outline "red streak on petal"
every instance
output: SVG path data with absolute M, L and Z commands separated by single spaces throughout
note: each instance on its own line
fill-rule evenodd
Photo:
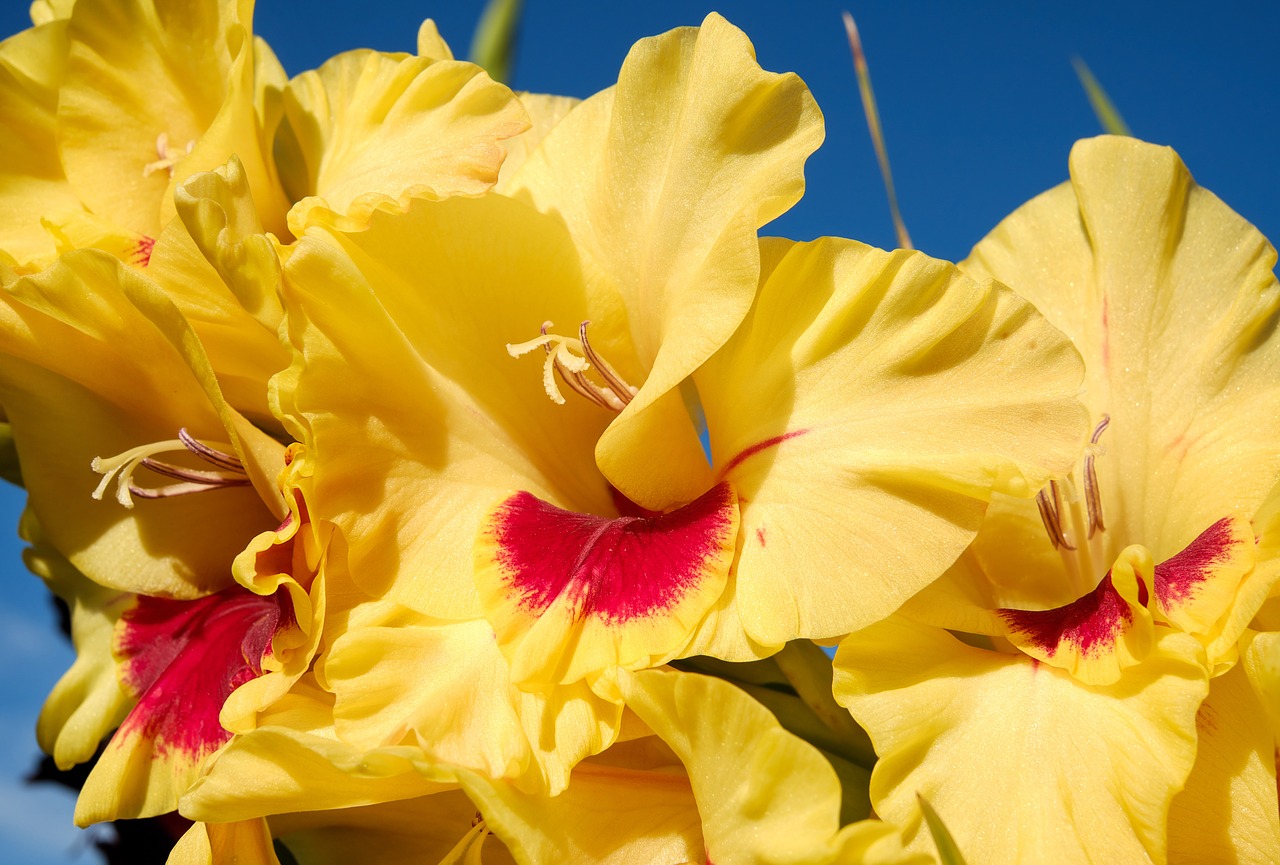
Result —
M 1167 560 L 1155 566 L 1154 577 L 1156 595 L 1166 608 L 1187 601 L 1198 591 L 1200 584 L 1213 575 L 1214 566 L 1231 559 L 1234 542 L 1231 518 L 1223 518 L 1204 531 L 1183 550 Z
M 1073 644 L 1084 657 L 1094 657 L 1110 650 L 1133 618 L 1129 605 L 1113 586 L 1109 572 L 1093 591 L 1065 606 L 1043 611 L 1029 611 L 1002 609 L 996 611 L 1006 624 L 1022 638 L 1051 657 L 1066 644 Z
M 764 440 L 748 447 L 733 457 L 724 469 L 723 475 L 726 475 L 750 457 L 754 456 L 767 449 L 774 447 L 787 440 L 807 433 L 809 429 L 800 429 Z
M 538 616 L 564 594 L 573 601 L 579 619 L 592 614 L 614 623 L 630 621 L 674 606 L 698 584 L 710 560 L 732 541 L 734 496 L 730 485 L 721 483 L 688 505 L 671 512 L 648 517 L 607 518 L 560 509 L 524 491 L 511 496 L 495 513 L 493 530 L 498 548 L 498 559 L 508 584 L 519 597 L 519 606 Z
M 758 527 L 756 530 L 756 537 L 761 547 L 766 547 L 766 533 L 764 527 Z
M 1102 300 L 1101 321 L 1101 343 L 1103 365 L 1108 368 L 1110 364 L 1109 329 L 1109 298 L 1105 293 Z
M 155 741 L 155 753 L 163 755 L 172 749 L 194 755 L 209 754 L 232 736 L 217 720 L 224 701 L 238 686 L 262 674 L 261 660 L 270 653 L 272 638 L 280 628 L 293 622 L 287 592 L 263 597 L 236 587 L 191 602 L 144 596 L 121 618 L 116 635 L 115 652 L 122 662 L 121 677 L 125 687 L 140 699 L 121 727 L 122 732 L 138 734 Z
M 156 242 L 154 238 L 144 236 L 136 243 L 132 259 L 133 263 L 143 267 L 148 266 Z

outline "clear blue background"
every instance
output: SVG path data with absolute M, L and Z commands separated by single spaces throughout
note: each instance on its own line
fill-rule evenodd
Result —
M 1100 131 L 1069 62 L 1073 55 L 1085 59 L 1139 137 L 1177 148 L 1196 177 L 1272 238 L 1280 237 L 1280 188 L 1277 39 L 1280 3 L 951 3 L 896 0 L 855 5 L 876 89 L 905 221 L 918 248 L 951 260 L 958 259 L 999 220 L 1026 199 L 1065 179 L 1071 142 Z M 731 0 L 715 5 L 699 2 L 622 3 L 528 0 L 513 82 L 516 88 L 584 96 L 611 84 L 631 42 L 676 26 L 694 24 L 714 8 L 750 34 L 766 69 L 796 71 L 808 82 L 827 118 L 827 143 L 809 163 L 805 200 L 768 230 L 799 239 L 834 233 L 889 247 L 894 241 L 881 183 L 862 115 L 838 3 Z M 14 526 L 21 506 L 21 492 L 5 486 L 0 492 L 0 558 L 7 583 L 0 604 L 0 851 L 0 861 L 20 863 L 96 862 L 85 836 L 70 827 L 72 797 L 55 789 L 25 785 L 20 779 L 36 761 L 33 726 L 42 699 L 72 658 L 61 641 L 40 583 L 21 568 Z M 465 55 L 481 3 L 340 2 L 261 0 L 257 26 L 292 74 L 317 65 L 333 53 L 357 47 L 412 51 L 419 20 L 432 15 L 459 57 Z M 9 0 L 0 14 L 0 34 L 27 26 L 23 4 Z

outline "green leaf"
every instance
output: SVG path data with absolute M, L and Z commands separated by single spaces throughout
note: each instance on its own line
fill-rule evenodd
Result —
M 509 83 L 514 61 L 516 44 L 524 0 L 489 0 L 478 24 L 470 51 L 470 60 L 485 69 L 494 80 Z
M 1084 62 L 1077 57 L 1072 60 L 1077 74 L 1095 113 L 1104 131 L 1111 134 L 1132 137 L 1131 131 L 1116 108 Z
M 954 840 L 937 813 L 922 795 L 916 794 L 923 814 L 939 853 L 939 857 L 942 865 L 967 865 Z

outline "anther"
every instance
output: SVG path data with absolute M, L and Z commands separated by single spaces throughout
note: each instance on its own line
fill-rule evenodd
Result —
M 1076 549 L 1066 538 L 1063 528 L 1061 515 L 1063 509 L 1060 489 L 1056 481 L 1050 481 L 1047 489 L 1040 492 L 1037 496 L 1037 503 L 1042 521 L 1053 545 L 1057 549 L 1075 550 Z
M 246 486 L 252 484 L 239 459 L 232 454 L 195 439 L 185 428 L 179 431 L 179 438 L 140 446 L 110 458 L 94 457 L 91 468 L 104 476 L 91 496 L 100 501 L 113 478 L 117 485 L 116 499 L 124 507 L 133 508 L 133 496 L 148 499 L 156 499 L 208 491 L 212 489 Z M 157 455 L 177 451 L 190 453 L 212 466 L 212 470 L 190 468 L 157 459 Z M 179 482 L 158 487 L 141 487 L 133 483 L 133 474 L 140 466 L 160 475 Z
M 1106 527 L 1103 517 L 1100 491 L 1095 468 L 1095 449 L 1103 433 L 1110 423 L 1110 416 L 1104 414 L 1091 436 L 1089 449 L 1084 460 L 1084 477 L 1085 497 L 1089 523 L 1088 537 L 1092 538 L 1098 532 L 1105 531 Z

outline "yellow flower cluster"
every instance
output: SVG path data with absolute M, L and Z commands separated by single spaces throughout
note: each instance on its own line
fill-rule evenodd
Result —
M 585 100 L 513 92 L 454 55 L 427 20 L 414 55 L 352 50 L 290 80 L 252 26 L 253 0 L 40 0 L 29 29 L 0 43 L 0 399 L 27 490 L 27 563 L 69 607 L 77 659 L 45 703 L 37 736 L 61 768 L 94 760 L 75 809 L 79 825 L 172 813 L 192 821 L 170 863 L 577 863 L 818 865 L 953 862 L 945 830 L 969 863 L 1276 862 L 1280 855 L 1275 759 L 1280 699 L 1280 292 L 1272 247 L 1159 147 L 1112 136 L 1076 144 L 1069 181 L 1015 211 L 959 265 L 828 236 L 805 244 L 757 234 L 803 195 L 803 163 L 823 140 L 822 114 L 799 77 L 763 71 L 746 36 L 719 16 L 636 43 L 611 87 Z

